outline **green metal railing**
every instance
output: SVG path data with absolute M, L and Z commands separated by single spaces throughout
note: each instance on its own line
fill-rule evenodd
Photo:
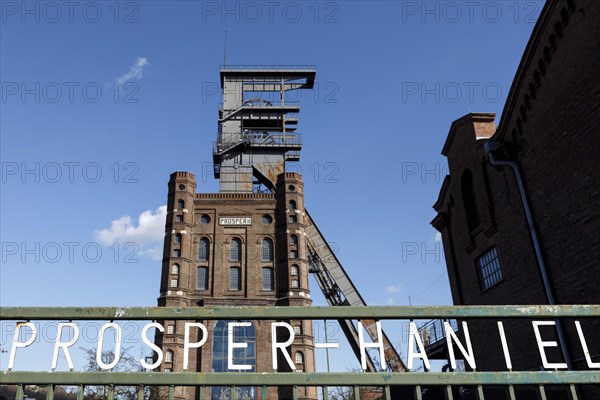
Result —
M 168 386 L 168 398 L 174 399 L 174 386 L 193 386 L 201 388 L 216 386 L 253 386 L 263 389 L 257 391 L 257 398 L 266 399 L 267 387 L 292 387 L 292 399 L 298 399 L 298 387 L 322 387 L 322 399 L 328 399 L 327 387 L 352 386 L 355 400 L 360 400 L 359 387 L 382 387 L 384 399 L 392 399 L 393 388 L 398 386 L 412 388 L 415 399 L 422 400 L 422 388 L 428 386 L 441 387 L 447 399 L 454 400 L 453 386 L 475 386 L 478 398 L 484 399 L 483 386 L 502 386 L 507 388 L 507 398 L 515 400 L 514 385 L 530 385 L 538 388 L 542 400 L 546 398 L 544 385 L 561 385 L 566 387 L 570 398 L 579 400 L 577 385 L 596 385 L 600 383 L 600 371 L 594 370 L 558 371 L 448 372 L 313 373 L 270 373 L 154 372 L 56 372 L 0 371 L 0 385 L 17 385 L 16 400 L 22 400 L 25 385 L 48 385 L 47 400 L 52 400 L 54 387 L 58 385 L 78 385 L 77 398 L 81 400 L 86 386 L 109 386 L 107 400 L 112 400 L 114 386 L 138 386 L 138 399 L 144 399 L 144 387 Z M 54 308 L 40 307 L 34 308 L 6 307 L 0 308 L 0 319 L 9 321 L 54 320 L 62 321 L 97 320 L 135 320 L 144 321 L 177 320 L 305 320 L 344 319 L 407 320 L 436 318 L 443 319 L 508 319 L 600 318 L 600 305 L 571 305 L 541 306 L 482 306 L 392 307 L 273 307 L 169 308 L 165 307 L 143 308 L 112 307 L 106 308 Z M 231 390 L 231 400 L 236 399 L 235 390 Z M 199 390 L 200 399 L 204 398 L 204 390 Z

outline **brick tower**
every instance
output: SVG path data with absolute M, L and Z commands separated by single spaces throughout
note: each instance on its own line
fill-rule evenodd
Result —
M 285 162 L 298 160 L 301 146 L 300 135 L 296 133 L 298 106 L 285 101 L 285 93 L 290 90 L 311 89 L 314 82 L 315 70 L 311 67 L 269 68 L 230 67 L 221 69 L 223 104 L 219 111 L 219 129 L 213 152 L 216 178 L 220 179 L 220 193 L 196 193 L 195 175 L 189 172 L 172 173 L 168 185 L 167 213 L 159 306 L 174 307 L 257 306 L 310 306 L 309 271 L 305 229 L 310 221 L 304 207 L 304 188 L 301 174 L 285 172 Z M 234 364 L 251 366 L 250 371 L 273 372 L 271 346 L 271 321 L 249 321 L 251 326 L 235 327 L 234 341 L 248 343 L 248 348 L 233 351 Z M 240 371 L 227 369 L 227 321 L 210 321 L 206 324 L 209 339 L 201 348 L 189 350 L 188 371 L 217 372 Z M 165 331 L 156 335 L 156 342 L 162 350 L 164 357 L 161 367 L 162 371 L 183 371 L 184 345 L 184 321 L 163 321 Z M 313 329 L 311 321 L 287 321 L 293 328 L 295 338 L 289 350 L 295 370 L 315 372 Z M 200 389 L 192 387 L 176 387 L 175 397 L 181 399 L 199 398 L 200 390 L 205 390 L 204 399 L 231 399 L 230 387 Z M 267 397 L 274 400 L 291 398 L 291 388 L 273 388 L 268 389 Z M 237 399 L 258 399 L 257 387 L 237 387 Z M 317 399 L 316 388 L 298 388 L 299 399 Z M 292 369 L 281 352 L 278 356 L 278 372 L 288 372 Z M 264 99 L 267 92 L 279 94 L 279 100 Z M 198 330 L 191 330 L 190 343 L 198 340 Z M 285 331 L 277 333 L 284 336 L 280 341 L 285 341 L 288 337 Z

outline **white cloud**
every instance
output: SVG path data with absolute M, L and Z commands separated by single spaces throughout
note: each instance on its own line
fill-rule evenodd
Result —
M 118 77 L 114 80 L 117 84 L 121 85 L 127 81 L 135 78 L 140 80 L 143 76 L 143 71 L 145 66 L 149 65 L 147 58 L 143 57 L 138 57 L 136 61 L 130 68 L 128 72 Z
M 390 298 L 387 301 L 387 305 L 392 305 L 396 304 L 396 301 L 394 299 Z
M 128 242 L 133 242 L 138 245 L 140 249 L 140 253 L 144 252 L 153 258 L 159 253 L 162 247 L 157 250 L 153 247 L 144 249 L 144 246 L 155 245 L 164 239 L 164 229 L 166 217 L 166 204 L 157 208 L 155 211 L 149 210 L 142 212 L 137 219 L 137 225 L 133 220 L 131 216 L 126 215 L 112 221 L 110 227 L 95 231 L 96 240 L 103 244 L 108 246 L 114 243 L 124 244 Z
M 143 256 L 146 256 L 152 259 L 152 260 L 159 261 L 162 259 L 163 254 L 163 250 L 162 246 L 156 246 L 149 248 L 146 250 L 141 250 L 140 249 L 139 254 Z
M 399 293 L 401 290 L 403 286 L 403 284 L 399 283 L 400 284 L 392 285 L 387 287 L 386 290 L 389 293 Z
M 442 243 L 442 236 L 440 232 L 438 231 L 436 231 L 435 236 L 434 234 L 433 241 L 436 243 Z

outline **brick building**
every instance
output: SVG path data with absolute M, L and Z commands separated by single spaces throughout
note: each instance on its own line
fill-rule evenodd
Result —
M 495 126 L 495 114 L 471 113 L 453 122 L 441 154 L 447 157 L 450 173 L 444 181 L 434 208 L 437 214 L 431 224 L 441 232 L 454 304 L 460 305 L 529 304 L 596 304 L 600 303 L 600 36 L 600 3 L 592 0 L 548 0 L 540 15 L 515 76 L 499 124 Z M 556 340 L 562 346 L 546 349 L 549 362 L 564 362 L 572 369 L 589 369 L 573 320 L 562 320 L 555 326 L 541 327 L 544 340 Z M 514 370 L 537 370 L 543 367 L 530 320 L 518 322 L 504 322 Z M 498 329 L 493 321 L 476 323 L 468 321 L 478 370 L 507 370 L 498 338 Z M 600 322 L 596 319 L 580 321 L 593 361 L 600 362 Z M 583 388 L 585 399 L 600 399 L 600 387 Z M 557 398 L 568 398 L 559 393 Z
M 169 185 L 161 289 L 158 305 L 171 307 L 262 306 L 310 306 L 311 302 L 308 280 L 308 271 L 304 233 L 305 223 L 303 184 L 300 174 L 286 173 L 280 175 L 277 182 L 277 194 L 243 193 L 196 193 L 196 180 L 191 172 L 176 172 L 171 175 Z M 236 342 L 250 343 L 248 349 L 234 354 L 234 363 L 252 365 L 252 371 L 272 371 L 271 334 L 271 321 L 252 321 L 251 328 L 236 328 L 234 335 Z M 199 349 L 189 351 L 189 371 L 227 372 L 227 332 L 224 320 L 208 324 L 208 341 Z M 163 371 L 182 371 L 183 359 L 184 322 L 164 321 L 165 331 L 155 339 L 164 352 Z M 312 321 L 286 321 L 293 327 L 296 337 L 289 351 L 297 370 L 315 371 Z M 190 399 L 197 397 L 196 388 L 181 388 L 176 389 L 175 397 Z M 228 388 L 206 389 L 205 398 L 218 398 L 227 392 Z M 315 398 L 315 388 L 299 388 L 300 398 Z M 278 395 L 276 388 L 269 388 L 268 399 L 285 398 L 285 389 Z M 279 371 L 291 371 L 285 359 L 279 354 Z M 254 398 L 255 388 L 238 388 L 249 398 Z M 190 342 L 198 342 L 198 331 L 192 331 Z M 284 342 L 288 337 L 284 334 L 278 341 Z

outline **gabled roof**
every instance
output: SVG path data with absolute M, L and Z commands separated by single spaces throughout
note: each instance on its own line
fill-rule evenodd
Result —
M 452 122 L 449 132 L 441 153 L 442 155 L 447 156 L 451 147 L 458 127 L 463 124 L 467 122 L 478 123 L 485 123 L 494 122 L 496 114 L 494 113 L 470 113 Z

